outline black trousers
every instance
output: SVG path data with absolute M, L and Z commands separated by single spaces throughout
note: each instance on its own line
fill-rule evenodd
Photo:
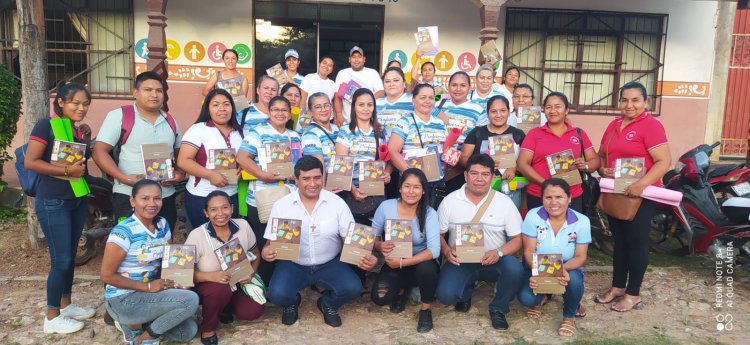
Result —
M 399 296 L 400 290 L 404 289 L 404 298 L 408 297 L 408 289 L 415 286 L 420 288 L 421 303 L 431 303 L 435 301 L 435 296 L 437 288 L 439 269 L 438 264 L 436 260 L 428 260 L 413 266 L 392 269 L 388 265 L 384 265 L 380 272 L 377 276 L 371 290 L 371 298 L 373 302 L 378 305 L 388 305 L 394 302 Z M 386 291 L 384 295 L 380 295 L 379 288 L 382 286 L 386 287 Z
M 644 198 L 632 222 L 608 217 L 609 223 L 613 236 L 614 242 L 613 265 L 613 275 L 612 286 L 618 288 L 625 288 L 628 295 L 639 296 L 643 278 L 647 268 L 649 259 L 649 235 L 651 222 L 655 209 L 655 202 Z
M 129 217 L 134 213 L 130 201 L 130 196 L 119 193 L 113 193 L 112 198 L 113 211 L 115 219 L 119 224 L 120 219 Z M 175 201 L 176 197 L 176 194 L 162 199 L 162 206 L 158 215 L 165 218 L 168 223 L 172 233 L 174 232 L 176 225 L 177 214 Z

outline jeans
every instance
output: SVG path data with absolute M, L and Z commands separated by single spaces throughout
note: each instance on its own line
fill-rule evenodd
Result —
M 116 221 L 119 222 L 121 218 L 125 218 L 130 217 L 133 213 L 132 207 L 130 203 L 130 196 L 119 193 L 113 193 L 112 199 L 114 216 Z M 177 214 L 175 201 L 176 199 L 176 194 L 162 199 L 162 206 L 158 215 L 165 218 L 169 226 L 173 235 L 176 225 Z
M 193 317 L 198 307 L 199 301 L 198 295 L 191 290 L 175 289 L 167 289 L 154 293 L 142 292 L 138 291 L 110 298 L 105 301 L 106 307 L 111 316 L 122 325 L 139 325 L 150 323 L 145 330 L 153 337 L 163 336 L 170 341 L 188 342 L 196 335 L 198 328 Z
M 584 274 L 582 268 L 568 271 L 570 279 L 563 295 L 564 304 L 563 305 L 563 318 L 574 318 L 578 309 L 584 293 Z M 534 294 L 532 289 L 529 286 L 529 279 L 531 276 L 531 270 L 527 267 L 525 270 L 525 277 L 517 298 L 521 304 L 527 307 L 537 306 L 541 304 L 544 296 L 543 294 Z
M 520 262 L 513 256 L 508 255 L 501 258 L 497 263 L 485 267 L 479 263 L 465 263 L 458 266 L 448 263 L 443 266 L 440 275 L 437 291 L 437 298 L 444 304 L 450 305 L 459 302 L 466 302 L 471 299 L 474 283 L 479 280 L 495 284 L 495 296 L 489 304 L 489 310 L 493 312 L 498 311 L 508 315 L 510 310 L 508 306 L 519 290 L 523 277 L 523 268 Z
M 199 295 L 202 306 L 202 322 L 200 328 L 203 333 L 215 331 L 219 322 L 219 316 L 222 312 L 234 314 L 241 320 L 251 321 L 260 317 L 264 310 L 264 306 L 259 304 L 246 295 L 244 291 L 239 288 L 232 292 L 228 284 L 221 284 L 213 282 L 204 282 L 196 284 L 194 290 Z
M 504 194 L 509 197 L 512 201 L 516 208 L 520 210 L 521 198 L 521 190 L 516 190 L 511 192 L 507 194 Z
M 50 256 L 50 268 L 47 281 L 47 301 L 48 309 L 59 309 L 61 297 L 71 295 L 77 249 L 79 241 L 87 215 L 87 198 L 66 199 L 46 198 L 35 198 L 35 209 L 40 225 L 48 243 Z
M 410 288 L 415 286 L 419 287 L 420 295 L 420 302 L 427 304 L 434 303 L 439 273 L 439 267 L 436 260 L 428 260 L 415 265 L 402 268 L 391 268 L 387 265 L 384 265 L 378 274 L 372 287 L 371 295 L 373 303 L 377 305 L 387 305 L 392 303 L 399 298 L 400 289 L 403 289 L 406 296 L 409 295 Z M 387 290 L 383 296 L 380 296 L 379 291 L 381 285 L 385 285 Z
M 323 304 L 333 310 L 338 310 L 342 305 L 355 299 L 360 296 L 363 287 L 358 277 L 347 264 L 340 262 L 338 256 L 330 261 L 319 265 L 307 266 L 300 265 L 291 261 L 281 260 L 276 261 L 276 265 L 267 290 L 267 298 L 272 303 L 284 307 L 297 303 L 297 295 L 300 290 L 313 284 L 324 290 L 323 295 Z
M 206 197 L 197 196 L 185 191 L 185 197 L 184 204 L 185 212 L 189 222 L 189 226 L 187 229 L 188 234 L 194 229 L 208 222 L 208 218 L 206 217 L 204 212 L 206 204 Z M 230 196 L 230 202 L 233 206 L 233 213 L 232 218 L 240 218 L 238 211 L 237 194 Z

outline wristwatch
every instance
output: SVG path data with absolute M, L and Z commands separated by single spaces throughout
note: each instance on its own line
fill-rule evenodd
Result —
M 499 248 L 498 247 L 497 251 L 499 258 L 502 258 L 504 255 L 501 249 Z

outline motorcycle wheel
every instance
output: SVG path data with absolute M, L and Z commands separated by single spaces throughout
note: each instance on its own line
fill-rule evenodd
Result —
M 651 220 L 651 227 L 649 237 L 649 244 L 652 250 L 659 253 L 677 256 L 683 256 L 689 254 L 689 239 L 682 225 L 676 217 L 672 214 L 658 209 Z
M 95 244 L 95 239 L 89 233 L 83 232 L 79 240 L 78 247 L 75 259 L 75 265 L 78 266 L 84 265 L 86 263 L 94 256 L 96 251 Z

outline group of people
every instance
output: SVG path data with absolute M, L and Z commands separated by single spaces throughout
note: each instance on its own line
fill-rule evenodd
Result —
M 370 271 L 372 301 L 397 313 L 404 311 L 412 287 L 419 290 L 418 332 L 432 330 L 431 305 L 437 300 L 462 312 L 469 311 L 473 289 L 480 280 L 494 286 L 494 296 L 488 307 L 492 326 L 499 330 L 508 329 L 509 304 L 516 296 L 531 318 L 538 318 L 549 296 L 533 293 L 538 284 L 531 277 L 532 254 L 562 253 L 563 275 L 558 282 L 566 287 L 560 336 L 575 335 L 575 317 L 586 316 L 580 302 L 584 291 L 583 270 L 592 233 L 581 202 L 582 188 L 551 175 L 545 157 L 571 149 L 576 170 L 612 178 L 615 159 L 644 157 L 646 175 L 626 188 L 624 194 L 637 199 L 648 185 L 657 185 L 671 163 L 664 127 L 647 111 L 649 99 L 644 86 L 632 81 L 620 88 L 620 115 L 607 126 L 598 152 L 583 129 L 575 127 L 567 117 L 571 107 L 565 94 L 553 91 L 542 99 L 543 124 L 526 132 L 516 128 L 518 106 L 535 105 L 533 87 L 519 82 L 521 70 L 511 66 L 498 85 L 493 67 L 481 66 L 476 73 L 476 88 L 466 72 L 452 73 L 446 86 L 435 79 L 433 63 L 424 63 L 408 85 L 401 67 L 388 65 L 382 76 L 365 66 L 364 50 L 355 46 L 350 50 L 349 67 L 340 71 L 335 82 L 328 79 L 335 63 L 331 57 L 322 57 L 316 73 L 298 75 L 299 55 L 293 48 L 285 54 L 287 84 L 264 74 L 256 80 L 256 100 L 245 109 L 236 109 L 235 100 L 248 94 L 247 78 L 235 70 L 237 54 L 229 49 L 224 54 L 226 69 L 210 79 L 198 117 L 184 134 L 172 116 L 163 110 L 164 88 L 160 75 L 147 71 L 136 76 L 133 89 L 134 103 L 109 111 L 92 146 L 90 126 L 82 124 L 91 101 L 90 93 L 81 83 L 59 85 L 51 117 L 66 120 L 76 142 L 90 144 L 86 154 L 114 181 L 113 204 L 118 223 L 108 237 L 101 269 L 101 281 L 106 284 L 105 305 L 125 340 L 138 344 L 154 344 L 161 338 L 185 342 L 199 332 L 203 344 L 218 344 L 216 332 L 219 321 L 258 319 L 267 301 L 283 308 L 281 323 L 291 325 L 297 321 L 302 289 L 312 287 L 322 293 L 316 304 L 328 326 L 341 326 L 339 307 L 361 296 Z M 49 119 L 42 119 L 32 131 L 24 165 L 41 175 L 36 209 L 50 248 L 51 265 L 47 283 L 47 313 L 43 330 L 48 333 L 70 333 L 83 329 L 83 320 L 95 315 L 94 309 L 71 304 L 74 258 L 86 211 L 86 196 L 72 192 L 70 178 L 86 177 L 87 159 L 66 167 L 50 164 L 53 142 L 60 137 Z M 639 291 L 648 262 L 648 223 L 654 210 L 653 202 L 644 199 L 633 221 L 609 219 L 615 242 L 612 286 L 596 295 L 595 303 L 613 303 L 611 310 L 622 312 L 643 307 Z M 190 228 L 186 244 L 196 245 L 194 288 L 187 289 L 159 275 L 163 246 L 169 243 L 176 224 L 175 184 L 187 178 L 185 206 Z M 382 236 L 387 220 L 406 220 L 412 222 L 412 256 L 391 256 L 395 243 L 378 238 L 372 254 L 364 256 L 356 266 L 339 261 L 343 238 L 351 222 L 372 225 Z M 333 155 L 352 155 L 355 163 L 387 159 L 383 176 L 385 196 L 366 195 L 359 187 L 359 174 L 354 172 L 351 191 L 323 189 L 327 168 Z M 257 272 L 230 287 L 228 274 L 222 271 L 213 249 L 237 237 Z M 454 128 L 461 131 L 453 147 L 461 156 L 455 164 L 441 163 L 440 178 L 430 179 L 408 159 L 416 152 L 449 150 L 443 145 Z M 301 220 L 299 260 L 277 260 L 271 220 L 277 218 Z M 175 163 L 174 177 L 156 182 L 143 177 L 142 144 L 166 144 Z M 485 254 L 479 263 L 463 263 L 456 250 L 456 224 L 482 223 Z M 300 150 L 291 177 L 268 171 L 262 161 L 267 144 L 285 143 Z M 489 137 L 511 134 L 517 157 L 515 168 L 500 168 L 487 151 Z M 233 149 L 239 170 L 249 173 L 236 184 L 211 166 L 208 153 L 216 149 Z M 525 220 L 520 215 L 522 190 L 497 191 L 490 187 L 497 178 L 508 182 L 519 175 L 528 179 Z M 283 185 L 289 193 L 275 201 L 266 220 L 259 213 L 258 195 Z M 342 97 L 336 90 L 353 79 L 361 86 L 348 97 Z M 202 305 L 202 324 L 193 321 L 198 305 Z M 252 293 L 252 286 L 265 288 L 265 294 Z

